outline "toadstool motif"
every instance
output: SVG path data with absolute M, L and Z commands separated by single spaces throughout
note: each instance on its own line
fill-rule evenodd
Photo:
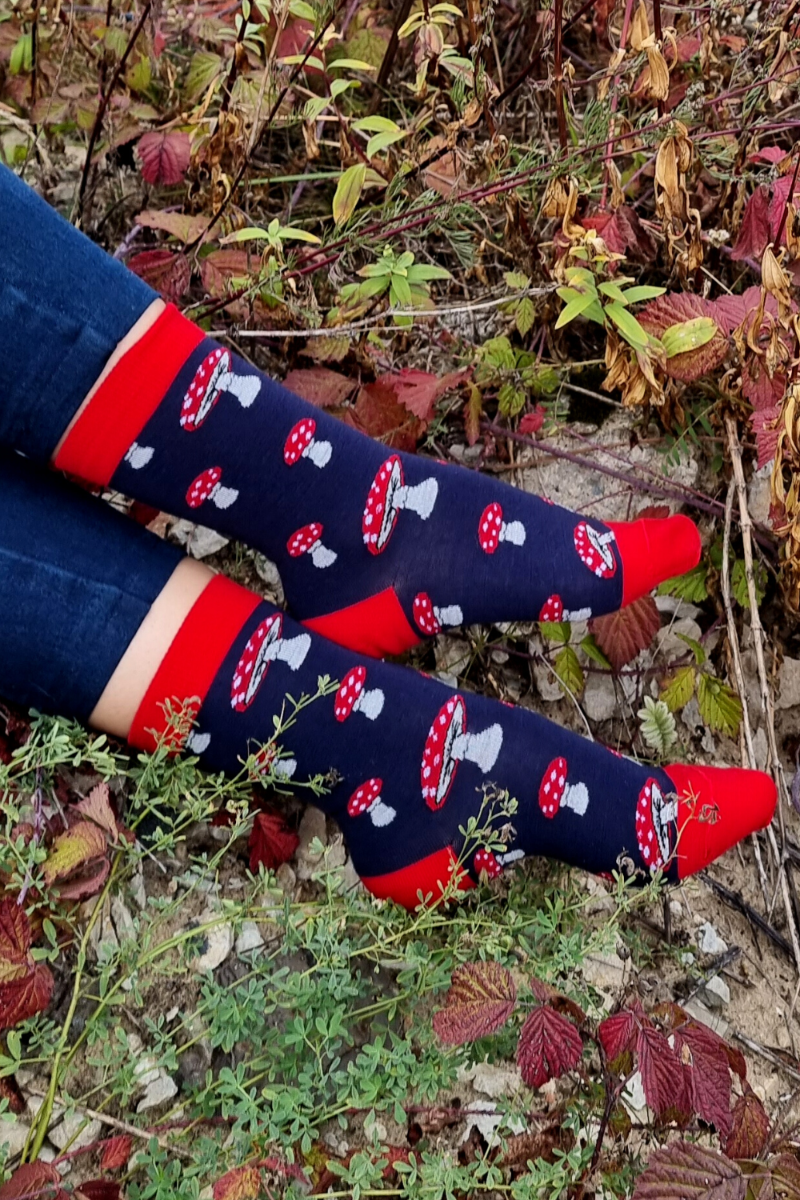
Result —
M 616 574 L 617 563 L 612 544 L 615 540 L 615 534 L 610 530 L 602 534 L 583 520 L 574 530 L 574 546 L 581 560 L 595 575 L 601 578 L 611 578 Z
M 561 808 L 571 809 L 579 816 L 583 816 L 587 809 L 589 801 L 588 791 L 584 783 L 567 784 L 566 780 L 568 769 L 567 760 L 563 757 L 558 757 L 549 764 L 544 774 L 540 785 L 538 798 L 541 812 L 547 818 L 554 818 Z
M 494 765 L 502 746 L 503 734 L 500 724 L 494 724 L 479 733 L 466 733 L 466 709 L 463 699 L 457 694 L 448 699 L 437 715 L 429 731 L 424 748 L 421 769 L 422 794 L 428 807 L 435 812 L 444 805 L 455 778 L 459 764 L 463 759 L 475 763 L 485 775 Z
M 134 441 L 130 446 L 125 454 L 124 459 L 133 470 L 139 470 L 147 466 L 152 459 L 154 452 L 154 447 L 142 446 L 138 442 Z
M 210 733 L 206 732 L 202 733 L 196 730 L 192 730 L 187 737 L 185 745 L 187 750 L 191 753 L 198 755 L 202 754 L 209 746 L 211 739 Z
M 501 542 L 507 542 L 520 547 L 525 544 L 526 532 L 522 523 L 518 521 L 504 522 L 502 506 L 497 502 L 492 502 L 484 510 L 479 521 L 478 535 L 479 543 L 483 551 L 488 554 L 494 554 Z
M 337 721 L 343 722 L 354 712 L 360 712 L 371 721 L 375 721 L 382 711 L 384 704 L 384 692 L 378 688 L 366 690 L 367 669 L 359 665 L 346 674 L 335 696 L 334 711 Z
M 550 622 L 559 623 L 569 621 L 576 621 L 587 620 L 592 616 L 591 608 L 587 607 L 581 609 L 568 611 L 564 608 L 562 599 L 559 595 L 553 594 L 545 601 L 538 618 L 539 622 L 545 623 Z
M 358 787 L 348 801 L 347 809 L 348 815 L 354 818 L 368 812 L 373 825 L 377 827 L 385 827 L 393 821 L 396 815 L 396 810 L 384 802 L 381 797 L 383 784 L 380 778 L 371 778 Z
M 272 662 L 278 660 L 284 662 L 295 672 L 304 662 L 311 644 L 311 637 L 305 633 L 289 639 L 282 638 L 283 615 L 276 613 L 262 621 L 249 639 L 233 674 L 231 692 L 231 705 L 236 711 L 243 712 L 252 704 Z
M 292 758 L 276 758 L 277 749 L 273 742 L 260 747 L 253 757 L 253 762 L 256 780 L 271 773 L 275 778 L 288 780 L 293 777 L 297 768 L 297 761 Z
M 412 610 L 415 622 L 421 631 L 429 636 L 437 635 L 443 626 L 454 627 L 463 623 L 463 613 L 459 605 L 453 605 L 442 607 L 435 606 L 427 593 L 419 593 L 413 601 Z
M 677 820 L 678 810 L 677 800 L 674 796 L 666 799 L 656 779 L 650 778 L 646 782 L 639 795 L 636 812 L 636 831 L 638 844 L 643 860 L 651 872 L 664 868 L 673 854 L 671 842 L 671 828 Z
M 238 375 L 233 372 L 231 354 L 227 349 L 217 347 L 210 352 L 199 366 L 182 402 L 180 420 L 181 427 L 188 432 L 197 430 L 204 422 L 223 392 L 228 392 L 237 398 L 242 407 L 247 408 L 253 403 L 261 388 L 261 379 L 255 375 Z
M 308 553 L 314 565 L 319 569 L 327 568 L 337 560 L 337 554 L 324 546 L 321 540 L 323 525 L 318 522 L 313 522 L 297 530 L 289 539 L 287 543 L 287 550 L 290 556 L 295 558 Z
M 375 477 L 370 488 L 362 519 L 362 531 L 364 542 L 371 554 L 378 555 L 384 551 L 394 530 L 401 509 L 414 511 L 421 519 L 427 520 L 433 509 L 438 493 L 438 483 L 434 478 L 430 478 L 415 486 L 405 486 L 400 456 L 393 455 L 382 464 Z
M 218 465 L 207 469 L 195 478 L 187 490 L 185 499 L 189 507 L 198 508 L 209 499 L 218 509 L 226 509 L 235 502 L 239 495 L 238 490 L 221 486 L 222 470 Z
M 485 873 L 488 878 L 494 878 L 498 876 L 502 873 L 502 868 L 500 864 L 492 851 L 485 848 L 480 848 L 476 853 L 473 860 L 473 868 L 476 874 Z
M 293 466 L 303 458 L 307 458 L 321 469 L 325 467 L 331 458 L 332 450 L 331 443 L 325 440 L 319 441 L 315 440 L 316 422 L 313 418 L 308 417 L 302 419 L 295 424 L 287 437 L 284 447 L 284 460 L 287 466 Z

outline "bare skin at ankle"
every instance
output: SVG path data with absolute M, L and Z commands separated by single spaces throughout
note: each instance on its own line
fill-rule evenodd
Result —
M 55 460 L 72 429 L 101 384 L 120 360 L 142 337 L 152 326 L 166 308 L 164 301 L 157 298 L 145 311 L 113 351 L 103 371 L 73 416 L 52 454 L 52 462 Z
M 108 682 L 89 719 L 93 727 L 122 738 L 127 738 L 134 717 L 154 676 L 173 640 L 191 609 L 213 577 L 213 572 L 198 561 L 187 558 L 180 563 L 153 604 Z

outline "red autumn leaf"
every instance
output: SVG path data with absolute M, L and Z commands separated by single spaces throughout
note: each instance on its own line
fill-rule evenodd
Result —
M 668 505 L 647 505 L 637 512 L 636 519 L 667 519 L 670 515 L 670 510 Z
M 517 1060 L 523 1080 L 531 1087 L 538 1088 L 551 1079 L 558 1078 L 576 1066 L 582 1056 L 583 1046 L 579 1032 L 572 1022 L 548 1005 L 541 1005 L 533 1010 L 528 1016 L 521 1031 L 517 1052 Z
M 223 248 L 212 252 L 201 260 L 200 272 L 203 285 L 212 296 L 222 296 L 258 275 L 259 261 L 258 257 L 252 258 L 245 249 Z
M 447 392 L 461 384 L 471 373 L 467 370 L 450 372 L 440 377 L 434 374 L 410 368 L 405 368 L 396 373 L 388 373 L 378 377 L 377 382 L 391 388 L 399 402 L 421 420 L 427 423 L 432 419 L 436 402 Z
M 730 1099 L 731 1095 L 731 1080 L 729 1063 L 720 1039 L 708 1028 L 695 1021 L 689 1021 L 674 1031 L 675 1052 L 687 1068 L 686 1073 L 692 1109 L 707 1122 L 714 1125 L 721 1135 L 726 1136 L 731 1127 Z
M 296 55 L 304 55 L 313 41 L 314 33 L 314 27 L 313 23 L 304 18 L 298 18 L 286 23 L 278 38 L 276 53 L 278 59 L 284 58 Z M 324 74 L 317 66 L 306 64 L 304 71 L 310 76 L 319 76 Z
M 75 807 L 83 816 L 102 829 L 114 845 L 117 841 L 119 833 L 117 820 L 110 803 L 110 795 L 108 785 L 102 781 L 90 790 L 86 798 L 80 801 Z
M 206 230 L 210 222 L 210 217 L 201 215 L 189 215 L 177 212 L 147 209 L 139 213 L 135 219 L 136 224 L 146 228 L 162 230 L 186 243 L 193 241 Z
M 624 666 L 636 658 L 637 654 L 650 646 L 660 626 L 660 615 L 652 596 L 644 596 L 614 613 L 591 619 L 589 623 L 590 630 L 615 671 L 619 671 Z
M 248 844 L 250 855 L 249 864 L 251 872 L 257 873 L 260 865 L 269 870 L 274 870 L 292 857 L 299 843 L 299 836 L 289 828 L 280 813 L 268 811 L 256 813 Z
M 293 370 L 289 372 L 284 381 L 286 388 L 295 393 L 308 402 L 322 408 L 341 405 L 356 387 L 356 382 L 337 372 L 322 366 Z
M 532 436 L 539 432 L 543 426 L 545 418 L 545 410 L 541 405 L 537 404 L 532 412 L 525 414 L 522 418 L 519 423 L 518 431 L 522 434 L 528 436 Z
M 167 248 L 157 248 L 140 252 L 129 259 L 127 264 L 130 270 L 160 294 L 168 302 L 175 303 L 184 295 L 190 284 L 191 271 L 187 256 L 177 254 Z
M 0 1200 L 63 1200 L 67 1200 L 67 1193 L 61 1186 L 61 1177 L 55 1167 L 42 1161 L 36 1161 L 18 1167 L 7 1182 L 0 1186 Z
M 742 367 L 742 393 L 755 410 L 770 409 L 782 401 L 787 385 L 786 376 L 778 371 L 771 378 L 762 360 L 756 355 L 748 355 Z
M 759 306 L 761 299 L 761 288 L 754 285 L 739 295 L 724 295 L 713 301 L 709 301 L 712 310 L 711 314 L 725 334 L 729 334 L 744 322 L 749 314 L 751 321 Z M 778 309 L 777 302 L 772 295 L 768 294 L 765 300 L 765 317 L 777 316 Z M 768 335 L 769 328 L 766 319 L 760 331 L 762 335 Z
M 49 1003 L 52 994 L 54 983 L 53 977 L 48 967 L 43 963 L 36 963 L 29 974 L 22 979 L 0 986 L 0 1029 L 10 1028 L 44 1010 Z
M 602 1046 L 608 1060 L 611 1064 L 635 1046 L 639 1025 L 636 1014 L 629 1010 L 622 1010 L 601 1022 L 597 1031 Z
M 745 1200 L 747 1184 L 739 1166 L 717 1152 L 689 1142 L 676 1141 L 652 1154 L 645 1170 L 637 1180 L 632 1200 Z
M 122 1200 L 122 1191 L 119 1183 L 109 1180 L 92 1180 L 81 1183 L 73 1193 L 74 1200 Z
M 732 260 L 741 260 L 747 258 L 754 258 L 759 262 L 767 245 L 771 239 L 770 234 L 769 209 L 770 205 L 769 188 L 762 184 L 755 191 L 747 203 L 738 236 L 731 254 Z
M 639 322 L 648 333 L 660 338 L 669 327 L 702 317 L 710 317 L 716 321 L 714 305 L 696 294 L 679 292 L 665 294 L 650 302 L 637 314 Z M 729 343 L 719 326 L 711 339 L 703 345 L 688 351 L 676 354 L 666 360 L 664 370 L 668 376 L 686 382 L 691 382 L 712 371 L 721 364 L 729 350 Z
M 110 1138 L 103 1142 L 101 1149 L 100 1166 L 102 1170 L 111 1171 L 121 1169 L 127 1166 L 133 1147 L 133 1139 L 127 1135 L 118 1135 Z
M 785 1152 L 772 1159 L 768 1163 L 775 1197 L 781 1200 L 800 1200 L 800 1163 L 793 1153 Z M 769 1200 L 767 1190 L 762 1188 L 757 1200 Z
M 775 241 L 781 224 L 784 225 L 778 245 L 785 245 L 786 237 L 784 214 L 792 189 L 792 176 L 787 174 L 774 181 L 771 186 L 772 194 L 769 210 L 770 240 Z M 796 202 L 798 189 L 795 185 L 794 198 Z
M 25 978 L 33 968 L 34 960 L 30 954 L 31 938 L 30 924 L 26 912 L 7 894 L 0 902 L 0 987 Z
M 354 407 L 346 410 L 342 415 L 343 422 L 382 442 L 391 449 L 414 452 L 419 438 L 424 431 L 424 425 L 403 406 L 398 403 L 392 389 L 376 382 L 361 387 Z
M 773 146 L 771 147 L 763 147 L 748 157 L 748 161 L 754 163 L 776 165 L 787 156 L 787 150 L 779 147 Z
M 0 1100 L 5 1099 L 8 1103 L 8 1111 L 18 1115 L 24 1112 L 26 1107 L 26 1101 L 17 1084 L 13 1075 L 0 1078 Z
M 637 1038 L 636 1051 L 645 1097 L 650 1108 L 659 1116 L 674 1111 L 687 1116 L 691 1110 L 685 1073 L 667 1038 L 648 1022 L 641 1025 Z
M 445 998 L 445 1006 L 433 1016 L 433 1030 L 444 1044 L 461 1045 L 485 1036 L 497 1030 L 506 1022 L 516 1004 L 516 988 L 512 977 L 506 968 L 495 962 L 466 963 L 453 971 L 450 988 Z
M 756 440 L 757 452 L 757 465 L 759 469 L 774 459 L 777 452 L 778 435 L 779 435 L 778 425 L 781 413 L 781 404 L 776 404 L 771 407 L 759 410 L 751 414 L 750 421 Z
M 596 230 L 611 253 L 624 254 L 629 260 L 644 263 L 653 261 L 657 254 L 657 247 L 653 238 L 642 225 L 634 209 L 623 204 L 613 213 L 596 213 L 590 217 L 583 218 L 581 223 L 587 228 Z
M 261 1189 L 261 1175 L 259 1169 L 255 1166 L 247 1166 L 233 1169 L 229 1171 L 214 1183 L 212 1192 L 213 1200 L 255 1200 Z
M 181 182 L 189 165 L 191 153 L 191 141 L 188 133 L 176 130 L 171 131 L 155 131 L 144 134 L 137 143 L 137 154 L 139 158 L 142 177 L 148 183 L 156 185 L 173 185 Z
M 747 1083 L 743 1082 L 743 1094 L 737 1099 L 732 1112 L 732 1120 L 730 1132 L 723 1144 L 724 1151 L 730 1158 L 741 1159 L 755 1158 L 764 1148 L 770 1135 L 770 1122 L 762 1103 Z
M 67 879 L 84 868 L 94 859 L 104 854 L 107 848 L 106 838 L 98 827 L 90 821 L 80 820 L 66 832 L 56 838 L 49 854 L 42 866 L 42 874 L 48 885 Z

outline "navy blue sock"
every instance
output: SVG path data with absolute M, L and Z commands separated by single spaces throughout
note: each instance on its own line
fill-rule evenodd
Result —
M 412 455 L 394 453 L 298 398 L 213 341 L 170 307 L 110 373 L 70 431 L 55 465 L 97 484 L 109 484 L 143 502 L 212 527 L 265 552 L 278 565 L 291 612 L 311 628 L 342 644 L 372 655 L 397 654 L 439 629 L 465 624 L 522 619 L 559 620 L 613 611 L 697 563 L 701 546 L 695 525 L 684 516 L 609 525 L 574 513 L 479 474 Z

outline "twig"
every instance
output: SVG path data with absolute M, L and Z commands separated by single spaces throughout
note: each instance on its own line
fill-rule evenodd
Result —
M 795 1081 L 800 1081 L 800 1073 L 791 1067 L 780 1057 L 768 1048 L 738 1032 L 734 1032 L 733 1036 L 751 1051 L 770 1062 Z
M 381 63 L 375 85 L 373 102 L 371 108 L 372 112 L 376 108 L 381 94 L 385 88 L 395 59 L 399 43 L 399 30 L 408 18 L 413 0 L 401 0 L 393 25 L 389 41 Z
M 733 502 L 736 486 L 733 476 L 729 485 L 726 503 L 721 580 L 723 600 L 726 612 L 729 644 L 731 649 L 734 671 L 742 709 L 742 725 L 744 732 L 744 743 L 742 747 L 743 765 L 755 770 L 757 766 L 748 707 L 746 689 L 742 665 L 738 633 L 733 613 L 731 597 L 729 552 Z M 754 831 L 751 836 L 765 908 L 769 911 L 770 905 L 768 884 L 757 836 Z
M 555 83 L 555 100 L 557 115 L 559 142 L 562 154 L 566 153 L 568 145 L 568 134 L 564 109 L 563 78 L 563 56 L 562 51 L 563 29 L 563 0 L 554 0 L 553 13 L 555 26 L 554 31 L 554 61 Z
M 727 415 L 725 420 L 739 503 L 748 596 L 751 616 L 751 630 L 755 649 L 763 714 L 766 725 L 772 772 L 779 796 L 778 812 L 782 846 L 787 845 L 783 809 L 780 802 L 785 786 L 775 733 L 773 704 L 768 681 L 764 653 L 764 632 L 761 623 L 755 586 L 751 532 L 752 524 L 747 504 L 746 486 L 736 424 L 733 416 Z M 767 833 L 780 875 L 786 918 L 791 937 L 796 965 L 800 971 L 800 944 L 790 895 L 784 858 L 778 848 L 771 825 Z
M 142 12 L 108 85 L 102 96 L 90 135 L 80 183 L 76 206 L 79 219 L 82 218 L 84 199 L 92 164 L 92 157 L 108 104 L 148 16 L 154 0 L 145 0 Z
M 111 1116 L 101 1111 L 78 1104 L 72 1103 L 68 1106 L 65 1100 L 56 1096 L 56 1105 L 61 1108 L 69 1107 L 78 1113 L 137 1139 L 148 1142 L 155 1136 L 161 1148 L 188 1160 L 192 1157 L 190 1152 L 174 1145 L 171 1141 L 151 1131 L 141 1129 L 125 1121 Z M 47 1095 L 46 1091 L 30 1087 L 25 1087 L 24 1091 L 33 1096 L 43 1098 Z

